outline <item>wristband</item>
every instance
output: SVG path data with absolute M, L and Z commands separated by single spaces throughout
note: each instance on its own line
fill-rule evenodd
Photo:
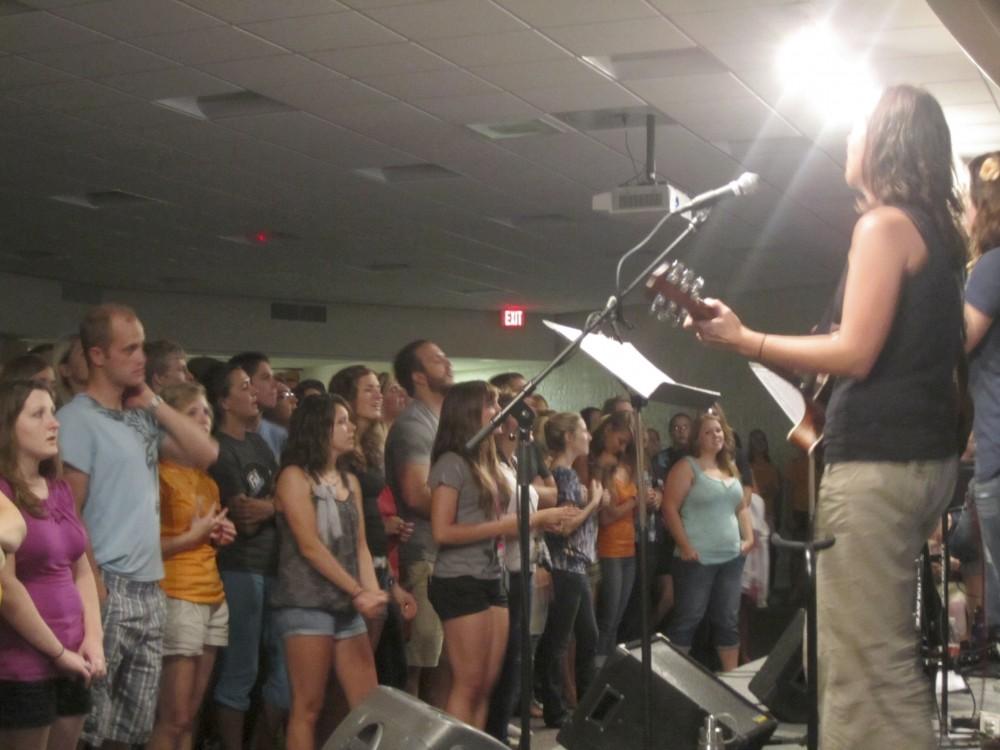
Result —
M 762 337 L 757 354 L 756 359 L 759 361 L 761 358 L 764 346 L 767 336 L 766 332 Z
M 364 588 L 359 585 L 357 590 L 351 596 L 351 601 L 353 601 L 360 595 L 364 592 Z
M 163 398 L 158 394 L 156 394 L 147 407 L 147 411 L 151 414 L 155 415 L 156 409 L 164 403 Z

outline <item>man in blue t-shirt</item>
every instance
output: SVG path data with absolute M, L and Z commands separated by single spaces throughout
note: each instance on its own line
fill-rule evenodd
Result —
M 146 742 L 152 729 L 159 688 L 165 603 L 158 581 L 164 576 L 160 540 L 158 463 L 160 456 L 179 458 L 204 469 L 216 461 L 219 446 L 195 422 L 164 403 L 145 382 L 144 329 L 133 311 L 126 306 L 107 304 L 90 309 L 80 325 L 81 341 L 89 368 L 87 388 L 59 411 L 59 443 L 66 475 L 90 538 L 87 554 L 94 573 L 101 603 L 107 678 L 93 683 L 93 705 L 84 727 L 83 739 L 94 747 L 123 748 Z M 105 664 L 89 664 L 94 676 L 104 673 Z

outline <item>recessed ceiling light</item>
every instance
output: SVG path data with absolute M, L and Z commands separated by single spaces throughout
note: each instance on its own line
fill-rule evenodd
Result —
M 526 120 L 488 123 L 473 123 L 465 125 L 471 130 L 492 140 L 498 140 L 543 135 L 551 135 L 565 133 L 567 129 L 561 124 L 549 118 L 543 117 Z
M 581 59 L 604 74 L 618 81 L 627 81 L 671 77 L 724 73 L 729 71 L 724 64 L 700 46 L 680 49 L 618 54 L 607 56 L 586 56 Z
M 353 170 L 359 175 L 369 179 L 384 183 L 398 183 L 457 178 L 463 176 L 440 165 L 429 163 L 415 163 L 411 164 L 364 168 Z
M 121 190 L 105 190 L 101 191 L 93 191 L 80 194 L 65 194 L 49 196 L 51 200 L 93 210 L 127 207 L 155 203 L 164 203 L 161 200 Z
M 154 104 L 186 116 L 202 120 L 215 120 L 235 117 L 252 116 L 290 111 L 295 111 L 289 105 L 249 90 L 194 97 L 177 97 L 154 100 Z

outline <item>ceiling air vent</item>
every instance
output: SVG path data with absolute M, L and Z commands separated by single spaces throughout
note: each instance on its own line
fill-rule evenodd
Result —
M 708 74 L 727 73 L 728 69 L 718 59 L 700 47 L 619 54 L 608 56 L 582 57 L 584 61 L 605 74 L 618 81 L 643 80 L 647 79 Z
M 156 199 L 120 190 L 106 190 L 102 191 L 93 191 L 81 194 L 67 194 L 50 196 L 50 199 L 68 204 L 95 210 L 120 208 L 162 202 Z
M 271 307 L 271 320 L 278 320 L 307 322 L 314 323 L 327 323 L 327 308 L 323 305 L 314 305 L 272 302 Z
M 488 123 L 470 123 L 465 126 L 472 130 L 492 140 L 501 140 L 524 137 L 544 135 L 552 135 L 566 132 L 565 128 L 559 123 L 546 118 L 536 118 L 528 120 Z
M 416 163 L 410 164 L 365 168 L 354 170 L 357 174 L 371 180 L 389 184 L 457 178 L 461 175 L 437 164 L 429 163 Z
M 216 120 L 236 117 L 251 116 L 289 111 L 293 111 L 293 107 L 249 90 L 242 90 L 237 92 L 191 97 L 179 97 L 156 100 L 152 103 L 183 115 L 202 120 Z

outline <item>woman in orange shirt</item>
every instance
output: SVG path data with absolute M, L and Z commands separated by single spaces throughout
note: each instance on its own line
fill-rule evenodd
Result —
M 617 640 L 617 632 L 630 597 L 636 573 L 634 512 L 637 504 L 638 492 L 635 476 L 636 465 L 631 412 L 615 412 L 603 418 L 595 430 L 591 446 L 589 475 L 611 490 L 611 503 L 600 510 L 597 549 L 600 562 L 601 578 L 598 594 L 597 619 L 599 632 L 596 661 L 599 667 L 611 652 Z M 649 501 L 654 503 L 657 496 L 651 491 Z
M 167 597 L 167 618 L 163 647 L 164 660 L 156 721 L 148 749 L 153 750 L 181 750 L 191 747 L 192 728 L 213 670 L 217 649 L 227 645 L 229 616 L 221 579 L 216 562 L 216 547 L 232 542 L 237 532 L 221 507 L 218 487 L 207 473 L 194 467 L 164 460 L 159 464 L 161 541 L 165 575 L 161 583 Z M 207 402 L 204 387 L 193 383 L 185 383 L 166 387 L 161 395 L 168 404 L 193 419 L 210 434 L 212 426 L 212 411 Z

